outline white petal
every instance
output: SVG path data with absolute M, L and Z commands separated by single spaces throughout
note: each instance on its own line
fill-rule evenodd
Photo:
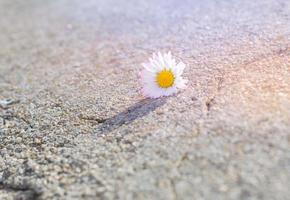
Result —
M 156 70 L 156 68 L 150 63 L 143 63 L 142 65 L 146 70 L 154 73 Z
M 176 87 L 182 89 L 184 89 L 185 88 L 188 81 L 184 79 L 180 78 L 179 80 L 176 80 Z
M 185 68 L 185 64 L 183 62 L 179 62 L 176 66 L 176 69 L 177 67 L 182 74 Z

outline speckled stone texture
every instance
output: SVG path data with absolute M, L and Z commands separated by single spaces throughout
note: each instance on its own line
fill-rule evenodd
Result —
M 201 200 L 289 200 L 290 194 L 290 1 L 284 0 L 155 0 L 52 0 L 48 1 L 32 0 L 0 0 L 0 200 L 7 200 L 71 200 L 118 199 L 135 200 L 139 199 L 160 200 L 188 199 Z M 170 50 L 180 60 L 186 63 L 185 77 L 190 80 L 187 89 L 172 97 L 152 100 L 143 98 L 139 93 L 138 74 L 144 61 L 156 51 L 166 52 Z

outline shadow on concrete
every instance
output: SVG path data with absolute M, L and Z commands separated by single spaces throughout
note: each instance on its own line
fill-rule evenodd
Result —
M 97 128 L 97 132 L 101 134 L 105 134 L 110 132 L 125 124 L 129 124 L 133 122 L 135 120 L 139 118 L 147 115 L 151 112 L 155 110 L 157 108 L 165 104 L 167 98 L 163 97 L 165 98 L 153 99 L 144 99 L 136 103 L 124 111 L 120 113 L 119 113 L 112 117 L 107 119 Z

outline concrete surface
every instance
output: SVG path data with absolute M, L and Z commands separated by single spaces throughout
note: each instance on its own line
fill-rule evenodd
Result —
M 203 0 L 182 1 L 176 0 L 97 0 L 58 0 L 45 1 L 35 0 L 0 0 L 0 196 L 0 200 L 69 199 L 161 199 L 252 200 L 256 199 L 277 200 L 288 200 L 290 195 L 290 1 L 284 0 Z M 188 65 L 185 75 L 190 81 L 187 89 L 176 96 L 154 100 L 143 99 L 138 93 L 140 89 L 137 79 L 142 64 L 153 52 L 170 50 Z

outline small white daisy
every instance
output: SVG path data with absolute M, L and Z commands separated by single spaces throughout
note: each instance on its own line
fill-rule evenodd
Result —
M 148 63 L 143 63 L 144 70 L 141 72 L 141 76 L 140 81 L 142 85 L 142 92 L 144 96 L 152 98 L 157 98 L 163 96 L 169 96 L 175 93 L 180 89 L 184 88 L 187 81 L 182 78 L 182 74 L 185 67 L 185 64 L 182 62 L 176 63 L 175 59 L 172 56 L 170 52 L 162 55 L 159 51 L 158 54 L 159 55 L 153 54 L 153 58 L 150 58 Z

